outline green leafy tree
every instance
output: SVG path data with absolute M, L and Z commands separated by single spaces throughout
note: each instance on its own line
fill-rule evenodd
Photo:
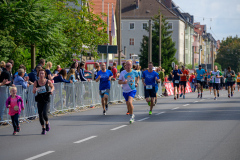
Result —
M 162 40 L 161 44 L 162 56 L 162 64 L 161 66 L 164 70 L 165 68 L 165 73 L 169 73 L 172 69 L 172 65 L 171 67 L 172 62 L 175 62 L 176 64 L 175 53 L 176 53 L 175 44 L 172 40 L 171 35 L 172 31 L 169 31 L 168 24 L 168 23 L 164 17 L 162 17 L 161 35 Z M 153 18 L 152 41 L 152 58 L 154 66 L 158 66 L 159 64 L 159 15 Z M 140 59 L 140 64 L 142 67 L 143 68 L 147 68 L 148 64 L 148 43 L 149 37 L 147 36 L 143 36 L 140 52 L 141 52 Z M 149 31 L 149 27 L 145 30 Z

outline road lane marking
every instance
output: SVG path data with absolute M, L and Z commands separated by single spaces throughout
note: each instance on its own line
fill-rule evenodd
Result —
M 74 142 L 75 143 L 81 143 L 86 141 L 97 137 L 98 136 L 92 136 L 87 138 Z
M 143 121 L 147 119 L 149 119 L 149 117 L 144 118 L 136 121 L 140 122 Z
M 174 108 L 170 110 L 175 110 L 180 108 L 178 107 Z
M 159 115 L 164 113 L 166 112 L 161 112 L 154 115 Z
M 197 103 L 199 101 L 194 101 L 194 103 Z
M 41 154 L 31 157 L 27 159 L 24 160 L 32 160 L 42 157 L 51 153 L 55 152 L 56 151 L 49 151 L 45 152 Z
M 117 127 L 110 130 L 114 131 L 127 126 L 128 125 L 124 125 Z
M 182 105 L 184 106 L 188 106 L 190 104 L 185 104 L 187 105 Z

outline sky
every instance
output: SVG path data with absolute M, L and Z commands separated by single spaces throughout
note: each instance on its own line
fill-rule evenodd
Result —
M 216 41 L 217 40 L 222 40 L 227 37 L 231 36 L 235 37 L 237 34 L 240 38 L 240 0 L 173 0 L 174 3 L 178 6 L 179 6 L 180 11 L 189 13 L 189 14 L 194 16 L 194 22 L 199 22 L 203 25 L 207 25 L 207 32 L 212 34 Z

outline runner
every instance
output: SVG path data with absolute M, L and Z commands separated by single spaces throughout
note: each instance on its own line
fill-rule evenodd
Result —
M 145 97 L 146 101 L 150 107 L 149 115 L 152 115 L 152 110 L 155 102 L 156 96 L 156 85 L 155 81 L 156 82 L 160 83 L 160 79 L 159 78 L 158 73 L 153 70 L 153 64 L 154 63 L 150 62 L 149 61 L 148 66 L 149 69 L 143 72 L 142 81 L 144 85 L 144 89 Z
M 213 70 L 211 74 L 213 84 L 214 94 L 215 97 L 214 100 L 217 100 L 216 95 L 216 89 L 217 91 L 217 96 L 219 97 L 220 84 L 222 75 L 221 71 L 219 71 L 217 66 L 215 66 L 214 68 L 214 72 Z
M 138 73 L 136 71 L 132 70 L 132 62 L 131 60 L 127 60 L 125 70 L 121 72 L 119 79 L 119 84 L 122 84 L 123 90 L 123 95 L 126 101 L 127 106 L 130 117 L 131 117 L 129 123 L 130 121 L 130 124 L 134 122 L 135 115 L 133 113 L 133 105 L 132 103 L 137 91 L 136 90 L 137 85 L 138 87 L 139 78 Z
M 228 68 L 228 71 L 227 71 L 225 76 L 227 79 L 228 95 L 229 99 L 230 97 L 230 88 L 231 90 L 231 96 L 233 96 L 233 87 L 234 81 L 233 77 L 235 77 L 235 72 L 232 70 L 231 69 L 230 65 Z
M 197 82 L 198 94 L 198 98 L 202 98 L 203 86 L 203 84 L 205 80 L 204 81 L 204 77 L 206 73 L 204 69 L 203 70 L 201 65 L 199 65 L 199 69 L 196 70 L 197 76 Z M 200 96 L 200 92 L 201 90 L 201 94 Z
M 185 99 L 186 85 L 187 81 L 187 77 L 189 74 L 189 73 L 185 68 L 185 66 L 182 66 L 182 71 L 181 69 L 182 75 L 180 78 L 181 93 L 180 97 L 184 96 L 183 97 L 183 99 Z
M 175 99 L 179 98 L 179 85 L 180 77 L 182 74 L 181 70 L 179 68 L 178 70 L 178 65 L 175 65 L 175 70 L 173 70 L 172 77 L 173 77 L 174 91 L 174 99 L 177 100 Z M 177 91 L 177 95 L 176 97 L 176 93 Z
M 212 71 L 210 71 L 210 73 L 208 77 L 208 81 L 209 85 L 210 95 L 212 94 L 213 85 L 212 78 Z
M 47 130 L 47 132 L 50 131 L 50 124 L 48 120 L 48 114 L 47 116 L 50 106 L 50 94 L 52 94 L 54 90 L 54 86 L 51 81 L 50 81 L 45 78 L 46 76 L 47 75 L 45 70 L 44 69 L 40 69 L 38 72 L 37 76 L 40 78 L 34 82 L 33 92 L 34 94 L 37 93 L 37 97 L 36 95 L 35 100 L 37 103 L 38 111 L 40 124 L 42 125 L 42 132 L 41 134 L 45 135 Z M 46 123 L 46 129 L 44 125 L 44 124 L 44 120 Z M 51 91 L 50 89 L 51 87 Z
M 240 72 L 238 72 L 237 79 L 238 91 L 239 93 L 240 83 Z
M 106 113 L 108 109 L 108 95 L 109 97 L 111 82 L 110 84 L 111 79 L 113 76 L 112 72 L 110 70 L 106 70 L 106 65 L 105 63 L 101 63 L 101 70 L 97 72 L 96 81 L 97 83 L 100 79 L 99 88 L 99 93 L 101 97 L 101 99 L 103 110 L 103 115 L 106 115 Z

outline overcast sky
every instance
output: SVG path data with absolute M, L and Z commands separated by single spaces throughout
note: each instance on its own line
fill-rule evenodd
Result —
M 214 37 L 217 40 L 221 40 L 229 36 L 233 36 L 238 35 L 240 38 L 240 0 L 173 0 L 176 5 L 180 7 L 179 9 L 182 11 L 187 12 L 192 15 L 194 15 L 194 20 L 195 22 L 199 22 L 202 24 L 206 24 L 207 26 L 207 32 L 211 33 Z M 212 22 L 211 20 L 212 17 Z M 210 29 L 211 26 L 211 31 Z

